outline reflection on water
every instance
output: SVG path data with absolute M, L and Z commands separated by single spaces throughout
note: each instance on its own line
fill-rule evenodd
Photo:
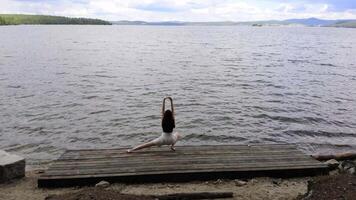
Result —
M 21 154 L 29 158 L 29 164 L 35 164 L 58 157 L 67 148 L 108 148 L 133 145 L 160 135 L 160 106 L 163 96 L 172 96 L 176 102 L 177 128 L 185 137 L 180 145 L 217 144 L 296 143 L 303 150 L 309 153 L 347 150 L 356 147 L 356 36 L 356 29 L 319 28 L 237 27 L 166 27 L 134 26 L 9 26 L 0 28 L 0 148 Z

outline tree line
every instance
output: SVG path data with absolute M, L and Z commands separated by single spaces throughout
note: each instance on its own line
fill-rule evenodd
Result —
M 111 23 L 110 22 L 98 19 L 80 18 L 74 18 L 57 16 L 37 15 L 27 15 L 7 14 L 1 14 L 0 17 L 0 25 L 10 25 L 31 24 L 66 24 L 93 25 L 111 25 Z

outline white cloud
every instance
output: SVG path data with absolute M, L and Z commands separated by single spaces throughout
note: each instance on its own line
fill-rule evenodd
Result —
M 330 5 L 325 3 L 304 3 L 299 1 L 291 3 L 278 3 L 278 1 L 272 1 L 268 2 L 241 0 L 167 0 L 78 0 L 74 1 L 68 0 L 48 1 L 34 0 L 25 1 L 23 0 L 0 0 L 0 13 L 18 13 L 37 14 L 60 15 L 75 17 L 88 17 L 99 18 L 109 20 L 135 20 L 158 21 L 178 20 L 181 21 L 244 21 L 261 20 L 278 19 L 297 18 L 316 17 L 330 19 L 345 19 L 356 18 L 356 10 L 333 11 L 329 11 Z

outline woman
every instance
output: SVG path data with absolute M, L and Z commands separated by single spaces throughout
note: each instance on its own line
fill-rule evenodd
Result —
M 171 97 L 167 97 L 163 99 L 162 112 L 162 121 L 161 123 L 163 131 L 161 136 L 149 142 L 140 145 L 126 151 L 129 153 L 133 152 L 133 151 L 154 146 L 171 145 L 170 147 L 172 151 L 175 151 L 174 145 L 181 137 L 178 132 L 174 133 L 173 134 L 173 130 L 175 127 L 174 110 L 173 101 Z M 166 99 L 169 99 L 171 104 L 171 110 L 165 110 L 165 103 Z

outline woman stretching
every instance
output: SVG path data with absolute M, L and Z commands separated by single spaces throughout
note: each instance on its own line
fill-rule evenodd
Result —
M 149 142 L 140 145 L 126 151 L 129 153 L 133 152 L 133 151 L 154 146 L 170 145 L 171 150 L 175 151 L 174 145 L 181 137 L 178 132 L 174 133 L 173 134 L 173 130 L 175 127 L 174 110 L 173 101 L 171 97 L 167 97 L 163 99 L 162 112 L 162 121 L 161 126 L 162 124 L 163 131 L 161 136 Z M 166 99 L 169 99 L 171 104 L 171 110 L 165 110 L 165 103 Z

